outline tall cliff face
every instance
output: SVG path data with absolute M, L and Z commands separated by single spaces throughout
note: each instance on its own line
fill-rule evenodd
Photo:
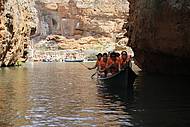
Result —
M 26 56 L 25 48 L 27 48 L 27 45 L 31 34 L 35 33 L 35 29 L 37 22 L 37 18 L 36 11 L 32 4 L 35 4 L 29 0 L 1 0 L 0 7 L 0 66 L 10 66 L 15 64 L 17 60 L 21 58 L 25 58 Z
M 115 36 L 122 31 L 122 27 L 125 20 L 128 15 L 129 9 L 129 2 L 126 0 L 78 0 L 35 0 L 35 6 L 38 11 L 39 22 L 37 32 L 33 38 L 33 42 L 39 43 L 43 43 L 49 41 L 49 38 L 54 38 L 54 35 L 62 35 L 58 36 L 62 39 L 54 39 L 60 45 L 61 49 L 67 49 L 90 50 L 102 51 L 113 50 L 115 47 Z
M 41 37 L 45 37 L 50 34 L 59 34 L 64 36 L 68 38 L 73 38 L 78 39 L 82 37 L 90 36 L 94 36 L 101 37 L 99 36 L 113 37 L 115 32 L 116 33 L 120 32 L 125 19 L 128 13 L 128 4 L 129 4 L 127 0 L 116 0 L 118 1 L 112 0 L 59 0 L 55 1 L 49 0 L 46 1 L 42 0 L 36 0 L 36 7 L 39 13 L 39 20 L 40 18 L 39 28 L 37 29 L 38 33 Z
M 144 70 L 148 72 L 164 73 L 175 74 L 188 74 L 190 69 L 190 9 L 190 0 L 154 0 L 150 1 L 144 0 L 129 0 L 130 4 L 130 12 L 129 24 L 125 25 L 128 32 L 129 41 L 128 45 L 132 46 L 135 53 L 135 58 L 138 65 Z

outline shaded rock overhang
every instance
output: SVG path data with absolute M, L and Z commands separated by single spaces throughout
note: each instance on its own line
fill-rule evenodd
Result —
M 135 53 L 135 59 L 137 64 L 141 68 L 146 72 L 152 73 L 173 74 L 182 74 L 189 75 L 190 65 L 190 0 L 175 1 L 177 0 L 154 0 L 150 1 L 144 0 L 128 0 L 130 3 L 129 19 L 128 32 L 129 41 L 128 45 L 132 47 Z

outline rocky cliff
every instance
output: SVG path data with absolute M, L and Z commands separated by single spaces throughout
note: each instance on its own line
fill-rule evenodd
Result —
M 10 66 L 15 64 L 17 60 L 22 58 L 26 60 L 26 56 L 27 52 L 25 50 L 27 47 L 28 42 L 31 34 L 35 33 L 35 29 L 37 22 L 36 16 L 37 17 L 35 8 L 34 7 L 34 3 L 29 0 L 1 0 L 0 3 L 0 66 Z
M 82 36 L 92 36 L 90 35 L 97 36 L 107 36 L 111 37 L 113 33 L 117 33 L 120 32 L 125 19 L 128 13 L 128 4 L 127 0 L 116 0 L 118 1 L 112 0 L 59 0 L 55 1 L 51 0 L 46 1 L 42 0 L 36 0 L 36 7 L 38 11 L 39 20 L 40 20 L 39 26 L 37 30 L 40 34 L 42 38 L 42 36 L 46 36 L 50 34 L 60 34 L 66 37 L 75 38 L 79 38 Z
M 129 4 L 127 0 L 116 0 L 118 1 L 112 0 L 59 0 L 55 1 L 49 0 L 46 1 L 42 0 L 36 0 L 36 7 L 38 11 L 38 16 L 40 21 L 38 27 L 36 35 L 33 42 L 37 42 L 40 40 L 45 38 L 49 35 L 61 35 L 65 37 L 63 44 L 62 43 L 63 48 L 70 47 L 70 49 L 74 49 L 72 47 L 83 49 L 90 48 L 92 44 L 91 45 L 92 39 L 94 43 L 100 44 L 100 42 L 103 47 L 106 43 L 109 45 L 114 45 L 109 43 L 114 43 L 115 36 L 122 30 L 122 26 L 125 20 L 128 15 L 129 8 Z M 81 47 L 79 42 L 83 43 Z M 84 40 L 85 42 L 80 42 Z M 86 40 L 91 40 L 87 42 Z M 90 42 L 89 44 L 88 46 L 88 42 Z
M 33 42 L 38 42 L 42 39 L 47 39 L 49 35 L 61 35 L 63 39 L 59 41 L 59 45 L 64 49 L 78 49 L 76 48 L 85 49 L 94 47 L 98 44 L 97 48 L 102 48 L 104 50 L 102 47 L 110 47 L 114 48 L 115 36 L 121 31 L 124 21 L 128 15 L 128 9 L 129 4 L 127 0 L 65 0 L 0 0 L 0 62 L 0 66 L 10 66 L 15 64 L 18 59 L 26 59 L 27 50 L 27 46 L 30 42 L 31 37 Z
M 129 41 L 128 45 L 132 46 L 133 50 L 134 50 L 135 54 L 136 63 L 144 70 L 148 72 L 164 73 L 175 74 L 189 74 L 190 66 L 190 6 L 190 0 L 154 0 L 150 1 L 144 0 L 129 0 L 130 4 L 130 14 L 129 23 L 125 25 L 125 29 L 128 30 L 127 36 L 129 37 Z

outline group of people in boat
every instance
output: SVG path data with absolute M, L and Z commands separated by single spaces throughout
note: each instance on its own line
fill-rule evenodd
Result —
M 98 76 L 103 77 L 109 77 L 117 73 L 121 70 L 124 70 L 128 65 L 129 67 L 130 60 L 131 62 L 131 57 L 126 51 L 122 51 L 121 54 L 116 52 L 106 53 L 102 53 L 104 54 L 99 53 L 97 56 L 97 60 L 95 66 L 94 66 L 90 68 L 91 67 L 87 68 L 90 70 L 93 69 L 97 69 L 98 75 Z

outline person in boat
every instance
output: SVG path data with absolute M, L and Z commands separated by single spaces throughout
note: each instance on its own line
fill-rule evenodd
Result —
M 107 75 L 108 77 L 119 72 L 120 68 L 120 62 L 118 58 L 117 59 L 117 54 L 114 52 L 113 51 L 110 55 L 110 58 L 107 63 L 106 68 L 108 72 Z
M 117 52 L 116 55 L 117 59 L 120 59 L 120 53 Z
M 128 61 L 128 66 L 132 67 L 132 61 L 131 63 L 132 59 L 132 55 L 128 55 L 128 59 L 127 57 Z
M 121 61 L 120 54 L 121 53 L 116 52 L 116 59 L 120 62 Z
M 104 53 L 102 59 L 100 60 L 99 69 L 99 76 L 102 77 L 106 77 L 107 73 L 106 67 L 108 59 L 108 54 L 106 53 Z
M 128 55 L 126 51 L 122 51 L 121 54 L 120 62 L 120 66 L 121 70 L 125 69 L 128 65 L 129 64 L 129 60 Z
M 99 54 L 95 56 L 97 56 L 97 60 L 95 65 L 92 67 L 87 68 L 90 70 L 98 68 L 97 69 L 97 71 L 100 64 L 100 62 L 102 58 L 102 54 L 101 53 L 97 53 Z

